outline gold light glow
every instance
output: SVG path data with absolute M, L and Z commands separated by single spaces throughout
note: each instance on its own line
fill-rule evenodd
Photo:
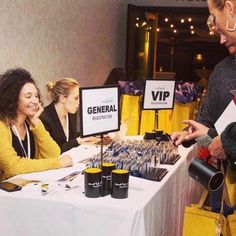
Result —
M 198 61 L 202 61 L 203 59 L 203 58 L 202 54 L 198 53 L 197 55 L 196 53 L 196 60 Z

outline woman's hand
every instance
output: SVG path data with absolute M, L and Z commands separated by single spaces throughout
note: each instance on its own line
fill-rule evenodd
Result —
M 67 154 L 64 155 L 59 158 L 60 166 L 62 168 L 72 166 L 73 164 L 72 158 Z
M 189 135 L 188 131 L 176 131 L 178 132 L 174 132 L 171 134 L 171 138 L 173 142 L 174 142 L 176 146 L 180 145 L 182 142 L 186 141 L 185 138 L 185 137 Z
M 96 143 L 101 139 L 94 137 L 90 137 L 82 138 L 78 137 L 77 140 L 78 144 L 92 144 Z
M 189 136 L 188 134 L 185 138 L 186 140 L 190 140 L 198 138 L 202 136 L 207 135 L 209 128 L 204 125 L 193 120 L 183 120 L 182 123 L 189 125 L 188 130 Z
M 40 120 L 39 118 L 43 111 L 44 110 L 40 102 L 38 106 L 38 111 L 32 116 L 28 116 L 28 120 L 31 126 L 32 125 L 34 127 L 36 127 L 38 124 Z
M 113 140 L 111 136 L 108 134 L 107 134 L 103 136 L 103 144 L 106 145 L 110 144 Z

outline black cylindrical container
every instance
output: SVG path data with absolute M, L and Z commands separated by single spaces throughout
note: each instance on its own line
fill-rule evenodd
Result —
M 144 139 L 145 140 L 156 140 L 157 134 L 156 132 L 145 132 Z
M 102 163 L 102 196 L 105 196 L 111 193 L 111 174 L 112 170 L 116 169 L 115 168 L 115 164 L 113 163 Z
M 218 170 L 213 166 L 200 159 L 194 159 L 189 166 L 188 171 L 190 176 L 202 184 L 210 191 L 215 191 L 217 190 L 223 185 L 224 181 L 224 173 Z
M 84 171 L 84 188 L 85 196 L 90 198 L 94 198 L 102 196 L 101 195 L 101 183 L 102 185 L 101 178 L 101 174 L 102 170 L 98 168 L 89 168 Z
M 117 169 L 112 171 L 112 182 L 111 197 L 119 199 L 123 199 L 128 197 L 129 178 L 129 171 L 121 169 Z

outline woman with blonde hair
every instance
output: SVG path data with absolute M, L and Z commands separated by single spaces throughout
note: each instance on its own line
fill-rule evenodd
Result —
M 68 151 L 70 148 L 76 147 L 82 143 L 90 140 L 90 138 L 81 139 L 77 130 L 77 111 L 79 107 L 79 83 L 77 80 L 70 78 L 64 78 L 59 80 L 54 83 L 50 81 L 46 86 L 48 91 L 51 97 L 52 102 L 48 106 L 44 108 L 41 118 L 47 130 L 60 147 L 62 152 Z

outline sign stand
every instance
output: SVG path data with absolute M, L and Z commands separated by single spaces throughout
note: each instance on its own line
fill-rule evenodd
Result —
M 100 142 L 101 168 L 103 161 L 103 156 L 104 134 L 111 132 L 118 131 L 120 128 L 120 113 L 119 100 L 120 96 L 119 91 L 119 86 L 102 86 L 100 87 L 88 87 L 80 88 L 80 129 L 81 127 L 80 134 L 81 137 L 86 137 L 94 135 L 98 135 L 100 138 Z
M 101 161 L 101 167 L 102 169 L 103 157 L 103 139 L 104 137 L 102 133 L 101 135 L 101 139 L 100 144 L 101 142 L 100 146 L 101 144 L 101 157 L 100 155 Z

